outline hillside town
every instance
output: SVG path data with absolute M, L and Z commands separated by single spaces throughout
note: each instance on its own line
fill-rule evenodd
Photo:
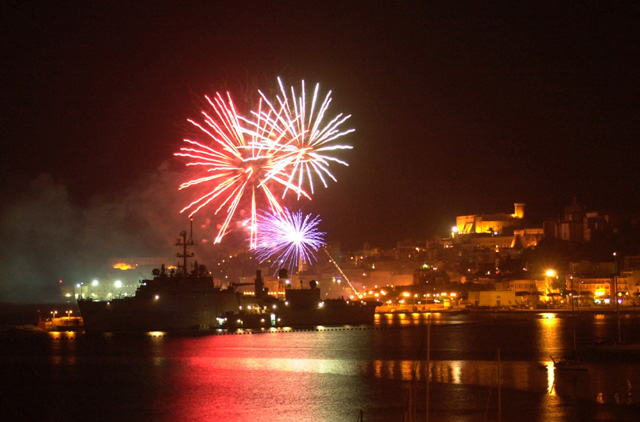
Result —
M 381 303 L 380 311 L 433 310 L 454 310 L 474 308 L 528 309 L 612 306 L 618 296 L 617 306 L 629 307 L 640 306 L 640 230 L 638 217 L 609 214 L 601 211 L 589 211 L 575 200 L 558 217 L 535 224 L 527 220 L 525 203 L 515 203 L 513 212 L 457 216 L 448 236 L 419 241 L 409 240 L 398 242 L 394 249 L 380 249 L 365 243 L 361 251 L 344 252 L 338 242 L 330 243 L 316 254 L 316 262 L 306 263 L 299 273 L 285 275 L 271 262 L 258 263 L 250 252 L 223 250 L 210 270 L 217 285 L 224 288 L 230 287 L 251 295 L 256 267 L 263 271 L 265 287 L 275 296 L 286 288 L 303 288 L 312 280 L 317 282 L 326 298 L 341 297 L 377 301 Z M 62 286 L 62 294 L 68 301 L 80 297 L 105 299 L 134 295 L 141 279 L 171 259 L 159 258 L 113 258 L 109 263 L 108 277 L 78 282 L 71 286 Z
M 393 310 L 399 307 L 422 309 L 434 303 L 445 308 L 463 304 L 467 307 L 522 308 L 534 309 L 608 306 L 616 303 L 615 296 L 619 306 L 640 306 L 640 258 L 638 251 L 640 229 L 637 216 L 623 216 L 588 210 L 574 200 L 558 218 L 545 220 L 538 227 L 527 222 L 524 203 L 515 203 L 513 213 L 506 213 L 458 216 L 449 236 L 445 238 L 435 238 L 423 245 L 415 243 L 400 243 L 394 251 L 364 250 L 357 258 L 357 267 L 362 269 L 363 297 L 373 296 L 388 304 L 387 308 Z

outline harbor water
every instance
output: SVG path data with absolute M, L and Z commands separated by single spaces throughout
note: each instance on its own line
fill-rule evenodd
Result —
M 636 421 L 640 419 L 640 351 L 600 351 L 593 344 L 617 339 L 616 314 L 582 313 L 574 317 L 566 313 L 506 313 L 432 314 L 428 325 L 427 314 L 378 315 L 372 327 L 330 327 L 296 331 L 283 329 L 263 332 L 223 334 L 118 333 L 114 334 L 5 332 L 0 338 L 1 420 L 24 421 L 268 421 L 400 421 L 414 414 L 417 420 L 426 420 L 427 378 L 429 382 L 429 421 L 496 421 Z M 555 371 L 550 358 L 571 354 L 575 349 L 587 357 L 588 371 Z M 640 342 L 640 314 L 628 314 L 620 319 L 620 335 L 626 341 Z

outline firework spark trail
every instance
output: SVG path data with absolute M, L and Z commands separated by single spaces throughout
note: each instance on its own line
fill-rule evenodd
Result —
M 263 143 L 277 152 L 275 161 L 269 177 L 288 175 L 287 184 L 297 186 L 298 199 L 306 182 L 310 190 L 314 194 L 313 176 L 317 176 L 323 185 L 327 187 L 326 176 L 335 182 L 335 178 L 328 168 L 332 161 L 347 166 L 346 162 L 332 156 L 329 152 L 345 149 L 353 149 L 348 145 L 336 145 L 331 142 L 354 131 L 354 129 L 342 130 L 338 128 L 351 116 L 340 113 L 324 125 L 324 118 L 331 102 L 331 91 L 329 91 L 316 112 L 320 85 L 316 84 L 311 101 L 307 104 L 305 84 L 302 80 L 299 97 L 292 85 L 289 96 L 280 78 L 277 79 L 281 94 L 276 96 L 277 104 L 273 104 L 264 93 L 260 92 L 261 97 L 267 105 L 267 111 L 252 113 L 261 121 L 268 122 L 272 128 L 268 137 L 263 137 Z M 287 192 L 288 188 L 283 193 L 283 199 Z
M 295 270 L 300 271 L 303 263 L 309 263 L 315 261 L 315 253 L 325 244 L 324 239 L 325 233 L 317 230 L 317 226 L 320 222 L 319 216 L 305 215 L 300 211 L 294 212 L 284 209 L 283 213 L 279 214 L 267 213 L 260 213 L 258 222 L 261 232 L 261 239 L 256 250 L 257 259 L 262 262 L 268 259 L 273 259 L 276 269 L 287 268 L 291 274 Z
M 201 166 L 205 168 L 206 175 L 182 183 L 178 189 L 184 189 L 198 185 L 206 186 L 210 190 L 183 208 L 180 212 L 190 211 L 190 218 L 201 209 L 214 202 L 217 206 L 215 214 L 225 211 L 226 215 L 215 239 L 215 243 L 219 243 L 228 231 L 231 222 L 243 198 L 250 197 L 250 247 L 255 248 L 257 241 L 257 219 L 256 190 L 261 190 L 270 209 L 275 213 L 281 213 L 283 209 L 272 190 L 278 184 L 285 189 L 291 189 L 300 196 L 310 197 L 307 193 L 278 173 L 271 171 L 274 159 L 274 150 L 262 144 L 254 138 L 271 130 L 265 121 L 258 120 L 252 132 L 245 130 L 229 93 L 226 101 L 219 92 L 215 94 L 213 101 L 208 97 L 204 97 L 215 112 L 214 118 L 202 110 L 204 125 L 191 119 L 187 120 L 202 132 L 210 145 L 187 139 L 183 140 L 189 145 L 173 155 L 190 159 L 186 166 Z
M 204 123 L 187 120 L 204 135 L 205 140 L 197 141 L 185 139 L 186 146 L 174 155 L 190 159 L 186 166 L 202 166 L 204 174 L 181 184 L 179 190 L 199 185 L 207 191 L 180 211 L 189 211 L 190 217 L 209 204 L 216 207 L 215 214 L 224 213 L 225 217 L 214 242 L 218 244 L 229 230 L 229 226 L 239 209 L 251 209 L 248 224 L 250 228 L 250 249 L 257 246 L 259 222 L 257 216 L 258 209 L 268 209 L 275 214 L 283 214 L 283 208 L 276 196 L 281 193 L 282 200 L 290 190 L 299 198 L 303 196 L 312 199 L 303 186 L 308 184 L 310 191 L 314 193 L 314 178 L 317 177 L 326 188 L 328 179 L 337 181 L 329 169 L 330 163 L 349 164 L 331 155 L 333 151 L 353 148 L 348 145 L 336 145 L 331 142 L 355 130 L 341 130 L 340 126 L 351 116 L 340 113 L 325 124 L 325 116 L 331 102 L 331 90 L 322 101 L 318 101 L 320 86 L 316 84 L 311 100 L 308 104 L 304 80 L 299 95 L 293 86 L 288 94 L 282 82 L 278 77 L 280 95 L 276 95 L 276 102 L 271 102 L 261 91 L 257 109 L 251 112 L 252 119 L 245 118 L 238 114 L 229 93 L 224 97 L 218 92 L 212 99 L 205 97 L 215 114 L 210 115 L 203 111 Z

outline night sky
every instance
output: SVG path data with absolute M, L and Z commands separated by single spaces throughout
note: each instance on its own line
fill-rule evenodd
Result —
M 456 215 L 489 212 L 511 212 L 513 202 L 524 202 L 531 217 L 555 217 L 575 196 L 589 208 L 636 212 L 640 209 L 640 179 L 638 169 L 640 121 L 638 6 L 607 2 L 247 2 L 98 2 L 3 2 L 1 8 L 2 48 L 0 120 L 2 129 L 3 233 L 42 251 L 63 240 L 91 249 L 89 238 L 100 237 L 103 249 L 111 255 L 134 253 L 120 248 L 128 235 L 138 240 L 129 246 L 143 245 L 154 222 L 172 220 L 186 199 L 175 192 L 184 175 L 184 163 L 172 156 L 188 132 L 187 117 L 197 117 L 203 95 L 229 89 L 239 106 L 248 110 L 258 88 L 274 91 L 278 75 L 290 85 L 320 83 L 323 90 L 332 90 L 331 112 L 353 115 L 344 127 L 357 130 L 341 141 L 355 148 L 339 155 L 351 165 L 333 167 L 339 181 L 316 193 L 312 202 L 298 204 L 306 211 L 321 214 L 328 240 L 340 240 L 348 248 L 357 249 L 367 240 L 374 246 L 391 247 L 404 238 L 422 239 L 449 230 Z M 154 241 L 174 236 L 173 226 L 157 234 Z M 106 236 L 91 223 L 110 226 Z M 116 242 L 118 229 L 127 233 Z

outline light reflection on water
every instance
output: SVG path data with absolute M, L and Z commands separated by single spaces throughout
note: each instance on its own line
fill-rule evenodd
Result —
M 484 386 L 497 386 L 497 373 L 498 365 L 497 361 L 430 361 L 429 380 L 433 383 Z M 500 362 L 502 387 L 511 388 L 527 391 L 546 391 L 548 384 L 547 372 L 536 366 L 532 366 L 531 362 Z M 374 375 L 379 378 L 392 379 L 399 379 L 405 381 L 416 379 L 423 382 L 426 380 L 426 367 L 425 362 L 407 361 L 382 361 L 378 360 L 371 363 Z
M 194 357 L 188 359 L 188 364 L 210 370 L 270 371 L 288 373 L 298 373 L 302 372 L 320 374 L 355 375 L 359 375 L 358 365 L 354 365 L 339 359 L 312 359 L 278 358 L 262 358 L 258 357 L 252 358 L 222 358 Z
M 107 420 L 126 419 L 144 421 L 272 420 L 277 421 L 357 420 L 358 410 L 364 410 L 366 421 L 401 420 L 411 385 L 422 398 L 428 378 L 432 387 L 434 420 L 470 422 L 483 420 L 489 397 L 496 398 L 497 378 L 497 348 L 501 351 L 500 371 L 505 411 L 522 422 L 578 420 L 637 420 L 626 417 L 639 408 L 640 363 L 636 361 L 594 361 L 586 373 L 557 373 L 548 355 L 562 355 L 572 350 L 573 318 L 556 314 L 508 317 L 432 314 L 430 367 L 426 370 L 425 314 L 380 316 L 374 329 L 280 332 L 251 335 L 177 337 L 159 333 L 137 336 L 50 333 L 44 341 L 24 339 L 0 346 L 0 376 L 16 390 L 2 399 L 3 409 L 21 402 L 25 390 L 41 398 L 42 407 L 23 406 L 34 420 L 65 420 L 55 412 L 80 416 L 100 414 Z M 582 316 L 577 325 L 579 345 L 610 335 L 615 325 L 610 317 Z M 638 324 L 638 319 L 628 319 L 623 327 L 631 333 Z M 490 414 L 495 416 L 496 404 L 492 400 Z M 518 409 L 533 409 L 519 416 Z
M 558 347 L 562 346 L 561 335 L 559 328 L 559 320 L 554 313 L 543 313 L 538 321 L 539 325 L 536 331 L 537 339 L 541 349 L 547 350 L 552 354 L 556 354 L 557 356 Z
M 426 324 L 428 318 L 430 318 L 432 324 L 440 324 L 445 322 L 445 314 L 437 312 L 409 312 L 405 313 L 392 313 L 376 314 L 375 324 L 385 326 L 391 325 L 406 326 L 421 326 Z M 449 321 L 445 323 L 450 323 Z

